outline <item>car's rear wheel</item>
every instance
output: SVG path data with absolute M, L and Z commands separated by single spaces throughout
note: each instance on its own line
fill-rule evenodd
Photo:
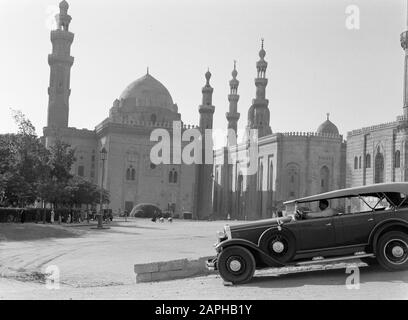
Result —
M 392 271 L 404 270 L 408 268 L 408 236 L 406 233 L 398 231 L 392 231 L 387 233 L 380 237 L 377 244 L 377 257 L 379 264 L 387 270 Z
M 222 250 L 218 257 L 217 263 L 219 272 L 224 281 L 231 282 L 234 284 L 240 284 L 245 283 L 251 280 L 255 272 L 256 266 L 255 258 L 251 252 L 247 249 L 243 247 L 237 246 L 232 246 L 226 248 Z

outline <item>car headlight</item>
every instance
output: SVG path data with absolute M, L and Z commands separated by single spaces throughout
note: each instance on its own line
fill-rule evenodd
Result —
M 227 238 L 227 236 L 224 231 L 217 231 L 216 235 L 218 240 L 222 240 Z
M 229 225 L 225 225 L 224 228 L 224 232 L 227 238 L 227 239 L 231 239 L 232 237 L 231 230 Z

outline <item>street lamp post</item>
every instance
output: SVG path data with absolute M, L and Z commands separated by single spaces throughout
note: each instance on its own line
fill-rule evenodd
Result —
M 107 152 L 105 148 L 102 148 L 101 152 L 100 150 L 100 158 L 102 162 L 102 172 L 101 181 L 100 200 L 100 211 L 98 217 L 98 224 L 97 228 L 100 229 L 104 228 L 103 227 L 103 188 L 105 169 L 105 162 L 107 158 Z

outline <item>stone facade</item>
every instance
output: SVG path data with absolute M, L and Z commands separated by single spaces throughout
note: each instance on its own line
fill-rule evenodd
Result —
M 276 215 L 278 211 L 283 209 L 282 202 L 289 200 L 345 187 L 345 165 L 346 145 L 341 135 L 330 135 L 322 133 L 293 133 L 277 133 L 266 136 L 259 139 L 258 162 L 257 174 L 251 175 L 242 174 L 240 163 L 215 165 L 214 172 L 214 215 L 219 218 L 226 218 L 229 213 L 232 219 L 256 219 L 269 218 Z M 221 158 L 227 159 L 228 147 L 216 152 L 216 163 L 221 162 Z M 246 144 L 240 144 L 235 147 L 242 150 L 247 148 Z
M 167 88 L 148 73 L 130 84 L 114 102 L 109 112 L 109 116 L 92 130 L 72 128 L 68 126 L 70 83 L 70 69 L 74 60 L 70 55 L 70 48 L 75 34 L 68 31 L 71 18 L 68 14 L 68 4 L 64 0 L 60 4 L 60 12 L 56 18 L 59 27 L 51 32 L 53 50 L 49 57 L 50 73 L 49 102 L 47 127 L 43 131 L 45 143 L 48 148 L 57 139 L 61 139 L 75 149 L 76 160 L 71 173 L 100 185 L 104 176 L 103 187 L 110 192 L 110 208 L 117 212 L 129 211 L 138 203 L 153 203 L 164 209 L 174 206 L 176 214 L 181 214 L 185 211 L 193 212 L 197 206 L 196 191 L 197 166 L 181 164 L 155 164 L 150 161 L 150 151 L 155 142 L 150 140 L 150 134 L 155 129 L 162 128 L 172 134 L 173 121 L 181 121 L 181 116 Z M 104 147 L 108 153 L 104 168 L 104 175 L 102 175 L 102 161 L 100 161 L 100 151 Z M 182 131 L 194 127 L 182 124 Z M 212 124 L 212 114 L 207 116 L 206 121 Z
M 348 133 L 347 144 L 347 174 L 346 185 L 350 187 L 355 186 L 367 185 L 375 183 L 408 181 L 408 177 L 406 169 L 408 166 L 408 133 L 407 129 L 408 125 L 408 121 L 404 116 L 400 116 L 396 121 L 351 131 Z
M 346 185 L 349 187 L 365 185 L 384 182 L 395 182 L 408 181 L 408 75 L 408 30 L 401 34 L 400 41 L 405 54 L 404 63 L 404 79 L 403 102 L 403 114 L 397 117 L 396 121 L 375 125 L 368 127 L 354 130 L 347 133 L 347 146 Z

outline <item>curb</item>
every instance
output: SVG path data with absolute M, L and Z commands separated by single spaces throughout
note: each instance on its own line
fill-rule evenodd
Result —
M 136 275 L 136 283 L 164 281 L 178 279 L 208 275 L 214 273 L 213 271 L 209 271 L 206 267 L 206 261 L 213 256 L 209 256 L 207 257 L 202 257 L 194 260 L 184 259 L 175 260 L 134 265 L 134 271 Z

